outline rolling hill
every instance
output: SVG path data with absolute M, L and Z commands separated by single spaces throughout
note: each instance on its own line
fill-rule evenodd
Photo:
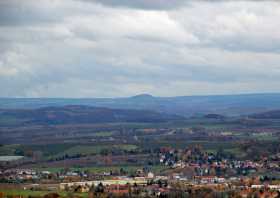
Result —
M 280 110 L 275 110 L 273 111 L 269 111 L 261 113 L 256 114 L 249 116 L 250 118 L 259 119 L 280 119 Z
M 144 110 L 115 109 L 96 107 L 76 105 L 71 106 L 55 107 L 47 107 L 36 109 L 4 109 L 0 110 L 0 116 L 2 120 L 18 120 L 14 123 L 29 124 L 74 124 L 97 123 L 125 122 L 167 122 L 165 121 L 184 119 L 183 117 L 175 115 L 169 115 L 152 111 Z M 3 121 L 2 125 L 6 123 Z

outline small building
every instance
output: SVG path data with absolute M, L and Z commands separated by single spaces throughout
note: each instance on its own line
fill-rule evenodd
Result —
M 155 177 L 153 173 L 151 172 L 149 172 L 147 176 L 148 179 L 153 179 Z

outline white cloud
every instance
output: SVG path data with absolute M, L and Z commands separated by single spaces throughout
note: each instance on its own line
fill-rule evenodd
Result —
M 278 19 L 280 16 L 280 6 L 279 2 L 273 1 L 262 1 L 258 2 L 254 1 L 222 1 L 218 3 L 204 2 L 206 3 L 197 2 L 192 4 L 193 6 L 189 8 L 185 8 L 183 11 L 179 12 L 174 11 L 169 14 L 182 24 L 186 29 L 199 38 L 204 45 L 208 45 L 228 50 L 247 51 L 275 51 L 279 52 L 280 36 L 280 27 L 279 29 L 280 22 Z M 204 14 L 198 17 L 198 13 L 202 13 Z
M 192 44 L 200 42 L 195 36 L 188 32 L 183 29 L 176 21 L 171 19 L 167 13 L 163 11 L 145 11 L 125 10 L 121 9 L 117 11 L 110 9 L 109 10 L 105 9 L 104 14 L 96 15 L 76 16 L 70 17 L 66 20 L 69 22 L 71 30 L 79 36 L 87 38 L 91 40 L 102 39 L 104 40 L 109 39 L 115 39 L 128 38 L 138 40 L 143 40 L 159 42 L 168 42 L 180 44 Z

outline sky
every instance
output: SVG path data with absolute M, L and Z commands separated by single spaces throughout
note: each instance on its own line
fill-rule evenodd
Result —
M 23 0 L 0 0 L 0 97 L 69 97 L 73 98 L 90 97 L 121 97 L 147 93 L 157 96 L 208 95 L 226 94 L 280 92 L 280 1 L 266 1 L 185 0 Z

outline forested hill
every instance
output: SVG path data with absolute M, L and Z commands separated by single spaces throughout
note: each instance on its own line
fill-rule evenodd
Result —
M 275 111 L 271 111 L 255 114 L 250 116 L 251 118 L 258 119 L 280 119 L 280 110 L 273 110 Z
M 152 111 L 144 110 L 111 109 L 107 108 L 84 106 L 66 106 L 62 107 L 48 107 L 36 109 L 0 109 L 0 115 L 2 122 L 2 126 L 6 123 L 2 120 L 7 120 L 6 124 L 13 123 L 14 124 L 74 124 L 85 124 L 100 123 L 123 122 L 164 122 L 168 121 L 184 119 L 183 117 L 174 115 L 169 115 Z

